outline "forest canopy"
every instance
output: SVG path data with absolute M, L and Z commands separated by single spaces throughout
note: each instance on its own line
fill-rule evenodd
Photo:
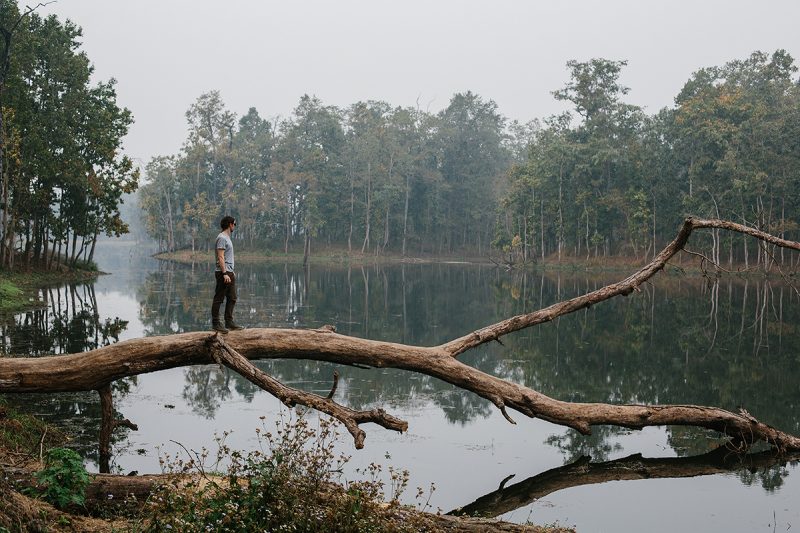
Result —
M 673 104 L 652 115 L 624 100 L 629 90 L 619 82 L 627 62 L 596 59 L 567 63 L 568 80 L 553 96 L 572 107 L 565 113 L 524 124 L 504 118 L 495 102 L 470 92 L 454 94 L 445 108 L 435 114 L 416 107 L 396 107 L 384 101 L 361 101 L 344 108 L 327 105 L 314 96 L 304 95 L 290 117 L 268 121 L 253 108 L 240 117 L 228 110 L 218 91 L 202 94 L 186 113 L 189 132 L 180 154 L 153 158 L 146 168 L 147 182 L 140 192 L 148 229 L 164 250 L 205 247 L 222 213 L 237 216 L 240 240 L 283 251 L 315 241 L 366 253 L 434 254 L 489 253 L 491 245 L 526 260 L 563 255 L 586 257 L 621 255 L 644 258 L 666 243 L 686 215 L 726 218 L 788 238 L 797 238 L 800 167 L 800 92 L 794 59 L 781 49 L 770 55 L 757 51 L 747 58 L 693 72 Z M 767 262 L 767 255 L 744 239 L 712 233 L 703 244 L 716 261 Z

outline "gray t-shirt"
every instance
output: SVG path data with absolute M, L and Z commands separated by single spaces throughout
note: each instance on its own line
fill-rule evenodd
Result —
M 229 236 L 225 232 L 221 232 L 217 237 L 215 247 L 216 250 L 224 249 L 224 260 L 227 271 L 234 271 L 234 251 L 232 242 Z M 215 256 L 215 262 L 216 266 L 215 271 L 221 271 L 219 264 Z

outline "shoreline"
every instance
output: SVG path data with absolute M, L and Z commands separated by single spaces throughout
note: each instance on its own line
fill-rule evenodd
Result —
M 524 271 L 613 273 L 633 273 L 645 265 L 650 261 L 627 257 L 586 258 L 565 257 L 560 260 L 550 257 L 533 261 L 512 264 L 498 261 L 488 256 L 403 256 L 391 254 L 377 256 L 358 252 L 349 253 L 345 250 L 326 250 L 310 257 L 309 263 L 315 265 L 348 265 L 352 266 L 398 264 L 459 264 L 493 266 L 511 271 L 515 270 Z M 734 277 L 783 278 L 787 281 L 796 279 L 800 273 L 796 271 L 783 272 L 777 267 L 773 267 L 768 271 L 764 271 L 762 266 L 745 269 L 744 264 L 722 265 L 719 270 L 712 265 L 703 265 L 701 260 L 695 257 L 667 264 L 666 272 L 719 277 Z M 303 255 L 299 253 L 266 253 L 244 250 L 236 254 L 237 263 L 250 265 L 262 263 L 303 264 Z M 210 251 L 200 251 L 181 250 L 174 252 L 161 252 L 151 255 L 156 259 L 181 264 L 206 264 L 213 265 L 214 261 Z

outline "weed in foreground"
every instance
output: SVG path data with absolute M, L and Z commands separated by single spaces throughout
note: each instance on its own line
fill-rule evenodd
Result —
M 63 509 L 71 505 L 83 505 L 85 501 L 85 490 L 90 481 L 89 475 L 85 469 L 81 456 L 73 450 L 66 448 L 53 448 L 47 452 L 45 467 L 34 476 L 40 487 L 29 489 L 30 494 L 40 497 L 49 502 L 59 509 Z
M 162 457 L 162 466 L 166 473 L 173 474 L 172 481 L 152 496 L 145 507 L 141 530 L 152 532 L 174 531 L 191 532 L 209 531 L 230 532 L 270 531 L 340 533 L 434 531 L 423 516 L 401 506 L 399 500 L 408 483 L 408 472 L 389 469 L 391 480 L 390 494 L 387 502 L 383 483 L 379 481 L 380 465 L 372 464 L 362 472 L 369 479 L 352 482 L 341 482 L 343 468 L 350 458 L 333 451 L 338 434 L 336 422 L 321 419 L 318 429 L 311 428 L 308 421 L 301 417 L 291 422 L 279 420 L 272 431 L 256 429 L 260 449 L 246 454 L 230 449 L 225 442 L 226 434 L 217 439 L 218 450 L 211 464 L 209 451 L 188 452 L 188 459 L 166 456 Z M 214 476 L 209 473 L 226 464 L 224 475 Z M 425 494 L 421 489 L 417 497 Z

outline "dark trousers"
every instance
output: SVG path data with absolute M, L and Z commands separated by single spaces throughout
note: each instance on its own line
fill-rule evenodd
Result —
M 212 320 L 219 323 L 219 313 L 222 302 L 225 301 L 224 319 L 226 324 L 231 324 L 233 321 L 233 310 L 237 300 L 236 281 L 235 274 L 231 271 L 226 272 L 230 278 L 230 283 L 225 283 L 223 277 L 223 273 L 219 271 L 215 272 L 216 281 L 215 292 L 212 305 Z

